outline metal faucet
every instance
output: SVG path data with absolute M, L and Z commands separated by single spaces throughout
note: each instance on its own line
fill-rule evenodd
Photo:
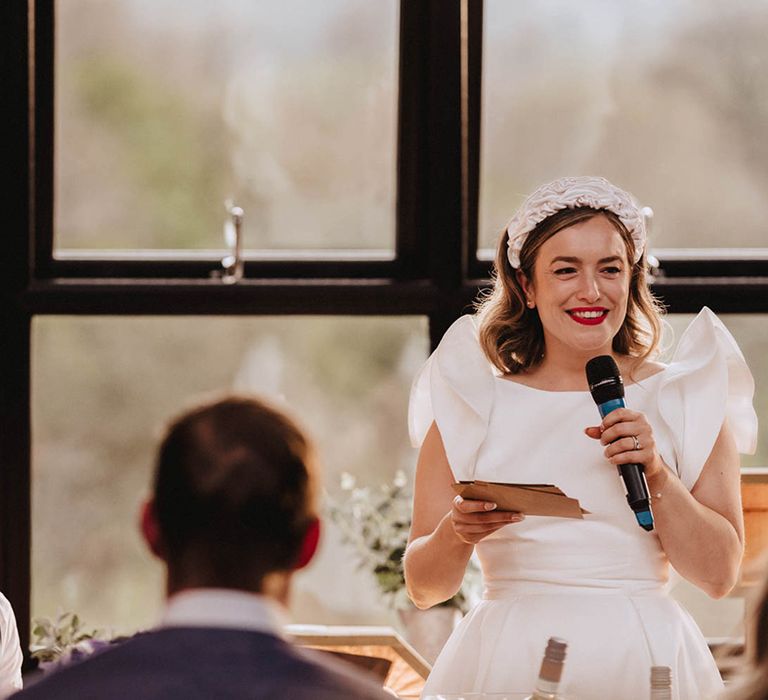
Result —
M 244 277 L 244 261 L 242 255 L 242 225 L 244 214 L 243 209 L 228 200 L 225 204 L 228 215 L 224 225 L 224 237 L 230 253 L 221 259 L 222 270 L 215 270 L 211 273 L 211 277 L 219 279 L 225 284 L 235 284 Z
M 646 277 L 649 282 L 653 282 L 663 276 L 663 272 L 660 267 L 660 262 L 657 257 L 653 255 L 646 249 Z M 652 223 L 654 215 L 652 208 L 648 206 L 641 207 L 640 212 L 644 220 L 646 231 L 646 248 L 648 244 L 647 241 L 650 240 L 651 234 Z

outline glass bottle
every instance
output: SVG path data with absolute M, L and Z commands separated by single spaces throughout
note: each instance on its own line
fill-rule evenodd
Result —
M 558 691 L 566 654 L 567 642 L 561 639 L 553 637 L 548 640 L 544 654 L 534 692 L 525 700 L 564 700 Z
M 667 666 L 651 666 L 650 689 L 650 700 L 672 700 L 672 690 L 671 669 Z

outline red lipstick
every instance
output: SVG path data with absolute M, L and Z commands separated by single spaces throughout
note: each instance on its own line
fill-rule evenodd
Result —
M 608 309 L 601 307 L 577 307 L 566 311 L 573 320 L 582 325 L 590 325 L 588 326 L 598 325 L 604 321 L 607 316 Z

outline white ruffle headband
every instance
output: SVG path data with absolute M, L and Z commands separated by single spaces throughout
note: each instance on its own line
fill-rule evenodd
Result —
M 561 178 L 541 186 L 528 196 L 507 225 L 508 241 L 508 259 L 514 269 L 520 268 L 520 252 L 529 233 L 540 223 L 557 212 L 566 208 L 589 207 L 595 209 L 605 209 L 615 214 L 627 228 L 634 242 L 634 263 L 640 259 L 645 248 L 646 236 L 645 215 L 653 215 L 649 208 L 640 209 L 629 194 L 602 177 L 583 176 Z

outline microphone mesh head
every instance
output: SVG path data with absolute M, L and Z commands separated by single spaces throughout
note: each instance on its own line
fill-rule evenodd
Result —
M 624 397 L 624 388 L 619 369 L 613 357 L 606 355 L 594 357 L 587 362 L 585 369 L 590 391 L 596 403 L 601 404 L 607 401 Z

